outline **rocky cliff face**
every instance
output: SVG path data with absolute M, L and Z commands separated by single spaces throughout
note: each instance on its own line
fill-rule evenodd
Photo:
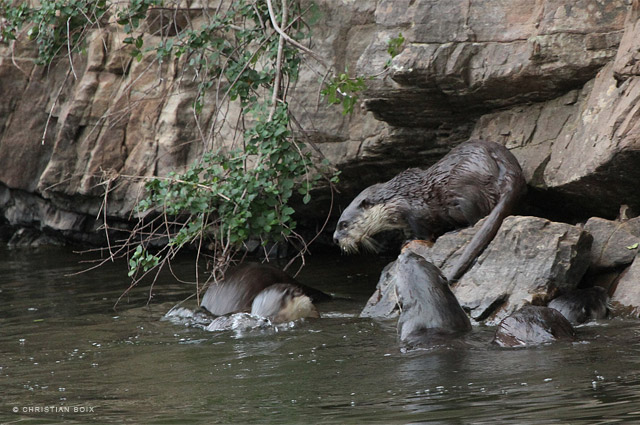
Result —
M 591 214 L 614 216 L 620 204 L 626 203 L 638 208 L 640 200 L 633 189 L 638 176 L 634 163 L 638 152 L 638 70 L 635 64 L 640 46 L 638 30 L 638 2 L 620 1 L 494 1 L 484 2 L 391 1 L 379 3 L 377 10 L 378 39 L 383 40 L 400 27 L 409 41 L 405 49 L 394 61 L 394 69 L 389 79 L 381 81 L 371 90 L 364 104 L 376 117 L 389 123 L 396 150 L 399 143 L 417 147 L 408 157 L 424 155 L 429 148 L 451 143 L 473 136 L 501 142 L 511 149 L 522 165 L 536 202 L 546 209 L 552 209 L 558 201 L 574 215 L 587 216 Z M 373 41 L 360 63 L 365 68 L 376 61 L 383 46 Z
M 354 193 L 374 182 L 385 180 L 408 166 L 428 166 L 457 144 L 473 136 L 499 141 L 511 149 L 522 164 L 536 205 L 548 213 L 558 211 L 573 218 L 594 215 L 614 217 L 622 203 L 640 211 L 639 177 L 640 131 L 640 0 L 447 0 L 322 0 L 317 2 L 324 17 L 313 28 L 313 49 L 336 66 L 369 75 L 378 74 L 388 58 L 386 41 L 401 32 L 407 41 L 388 72 L 371 81 L 360 108 L 347 118 L 336 108 L 318 104 L 318 73 L 306 68 L 292 91 L 292 111 L 323 153 L 343 171 L 339 203 L 346 204 Z M 12 225 L 60 231 L 66 237 L 85 240 L 100 223 L 95 219 L 103 205 L 105 189 L 109 189 L 107 215 L 113 220 L 126 221 L 139 194 L 141 180 L 121 179 L 117 176 L 154 176 L 185 168 L 203 149 L 190 107 L 196 92 L 173 63 L 160 64 L 149 57 L 133 62 L 121 43 L 122 35 L 105 28 L 93 34 L 85 56 L 75 56 L 72 71 L 65 59 L 48 68 L 33 66 L 31 47 L 0 45 L 0 166 L 0 216 Z M 319 195 L 312 211 L 322 214 L 327 206 Z

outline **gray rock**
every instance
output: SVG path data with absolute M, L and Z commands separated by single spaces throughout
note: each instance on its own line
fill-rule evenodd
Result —
M 615 76 L 618 81 L 625 81 L 630 78 L 636 76 L 640 76 L 640 51 L 638 48 L 638 41 L 640 38 L 640 1 L 634 0 L 626 21 L 626 28 L 619 45 L 618 52 L 614 64 L 614 70 Z
M 427 126 L 432 119 L 451 120 L 459 113 L 502 107 L 533 100 L 549 100 L 564 94 L 567 86 L 582 85 L 594 76 L 598 69 L 614 57 L 628 8 L 624 2 L 601 4 L 590 1 L 563 1 L 551 4 L 538 4 L 526 1 L 479 3 L 455 0 L 444 3 L 427 0 L 400 2 L 388 0 L 379 2 L 376 12 L 376 22 L 379 26 L 379 33 L 359 62 L 359 68 L 370 68 L 384 58 L 387 38 L 397 35 L 399 26 L 408 41 L 404 50 L 393 61 L 392 79 L 397 85 L 384 84 L 373 90 L 365 105 L 379 117 L 395 126 Z M 594 8 L 603 9 L 596 13 Z
M 614 67 L 609 63 L 590 81 L 574 93 L 569 93 L 561 98 L 527 106 L 519 106 L 482 117 L 478 122 L 472 136 L 501 142 L 510 148 L 521 164 L 525 175 L 530 185 L 540 191 L 536 204 L 541 208 L 558 212 L 558 203 L 562 205 L 561 213 L 566 215 L 615 217 L 621 204 L 627 204 L 637 210 L 640 205 L 640 194 L 636 189 L 640 174 L 640 170 L 637 165 L 640 154 L 639 122 L 637 118 L 637 106 L 640 101 L 640 77 L 629 77 L 621 85 L 614 79 Z
M 624 221 L 613 221 L 601 218 L 595 217 L 589 219 L 585 225 L 585 230 L 589 232 L 593 237 L 593 242 L 591 250 L 591 260 L 590 269 L 595 270 L 609 269 L 631 264 L 640 248 L 638 246 L 640 239 L 640 217 Z
M 578 227 L 534 217 L 511 216 L 505 219 L 497 235 L 473 265 L 452 289 L 462 307 L 469 311 L 474 320 L 494 324 L 526 304 L 545 304 L 559 290 L 564 292 L 576 288 L 587 268 L 592 238 L 588 233 Z M 461 253 L 464 246 L 481 223 L 477 223 L 474 228 L 444 235 L 430 248 L 424 246 L 420 253 L 445 273 Z
M 619 315 L 629 315 L 640 318 L 640 261 L 637 255 L 630 267 L 623 272 L 619 280 L 611 298 L 611 302 L 614 314 Z
M 375 291 L 367 302 L 359 317 L 374 318 L 382 318 L 386 319 L 398 317 L 399 313 L 397 306 L 398 301 L 397 296 L 394 290 L 396 282 L 397 275 L 396 271 L 397 267 L 396 261 L 388 264 L 382 271 Z

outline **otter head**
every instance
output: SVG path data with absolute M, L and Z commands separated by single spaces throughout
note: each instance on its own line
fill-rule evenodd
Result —
M 365 189 L 353 200 L 340 216 L 333 236 L 334 242 L 340 246 L 344 253 L 358 252 L 360 246 L 370 251 L 378 251 L 378 246 L 372 236 L 382 231 L 406 227 L 397 211 L 397 207 L 392 200 L 379 196 L 384 189 L 382 184 L 376 184 Z
M 320 317 L 310 298 L 298 287 L 290 284 L 283 284 L 281 283 L 272 285 L 266 288 L 257 295 L 252 304 L 251 314 L 263 317 L 269 318 L 272 322 L 277 323 L 292 321 L 306 317 Z

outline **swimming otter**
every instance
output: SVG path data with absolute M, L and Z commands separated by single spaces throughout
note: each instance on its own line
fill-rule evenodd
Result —
M 269 319 L 274 323 L 293 321 L 301 318 L 308 317 L 318 318 L 319 314 L 310 297 L 306 295 L 300 287 L 289 284 L 276 284 L 266 288 L 257 295 L 253 301 L 251 310 L 251 314 Z
M 522 347 L 539 345 L 563 340 L 572 342 L 575 338 L 575 332 L 570 322 L 559 312 L 552 308 L 529 305 L 525 305 L 520 309 L 504 319 L 498 325 L 493 342 L 502 347 Z
M 467 246 L 447 277 L 450 281 L 459 278 L 496 234 L 503 220 L 511 211 L 520 197 L 526 191 L 526 185 L 519 162 L 506 148 L 498 143 L 480 140 L 471 140 L 457 146 L 438 162 L 426 170 L 412 168 L 404 171 L 385 183 L 375 184 L 363 190 L 342 213 L 334 233 L 334 241 L 347 253 L 357 252 L 359 244 L 370 250 L 376 250 L 376 245 L 371 236 L 386 230 L 403 229 L 407 236 L 433 241 L 439 236 L 448 231 L 472 225 L 485 216 L 489 217 Z
M 397 326 L 400 340 L 412 346 L 419 346 L 430 343 L 444 336 L 464 333 L 471 330 L 470 320 L 458 302 L 450 288 L 447 281 L 438 268 L 417 254 L 405 248 L 397 259 L 395 267 L 395 284 L 392 289 L 395 293 L 400 313 Z
M 607 292 L 604 288 L 597 286 L 584 289 L 578 289 L 554 299 L 547 306 L 557 310 L 574 325 L 583 323 L 592 319 L 602 319 L 608 316 L 609 310 L 609 298 Z
M 308 317 L 317 317 L 317 310 L 305 307 L 308 302 L 313 308 L 313 303 L 327 300 L 332 297 L 322 292 L 299 283 L 285 272 L 269 265 L 254 263 L 245 263 L 231 270 L 223 281 L 208 288 L 201 302 L 201 307 L 217 317 L 233 313 L 254 311 L 264 317 L 273 317 L 283 321 L 294 320 L 305 316 L 294 317 L 308 311 Z M 281 311 L 276 311 L 278 305 Z
M 261 328 L 276 324 L 293 321 L 307 317 L 318 318 L 319 314 L 310 297 L 306 295 L 299 287 L 289 284 L 274 284 L 261 291 L 252 302 L 251 313 L 239 312 L 216 317 L 204 328 L 209 331 L 225 331 L 229 330 L 240 331 L 246 331 L 257 328 Z

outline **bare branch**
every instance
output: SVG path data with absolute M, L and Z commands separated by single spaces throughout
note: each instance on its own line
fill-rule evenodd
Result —
M 270 19 L 275 30 L 277 32 L 290 44 L 302 51 L 306 53 L 318 62 L 320 63 L 328 69 L 332 68 L 328 61 L 295 40 L 293 39 L 284 32 L 278 24 L 277 21 L 271 0 L 267 0 L 268 9 L 269 11 Z
M 44 145 L 46 138 L 51 118 L 55 107 L 61 94 L 61 93 L 65 86 L 68 78 L 71 73 L 71 69 L 69 69 L 66 74 L 64 79 L 61 85 L 53 102 L 46 121 L 41 141 L 41 144 Z
M 282 74 L 282 58 L 285 39 L 284 32 L 280 33 L 277 55 L 275 75 L 275 79 L 272 91 L 271 106 L 268 118 L 268 121 L 271 121 L 276 110 L 280 87 Z M 287 25 L 288 13 L 287 0 L 281 0 L 282 8 L 282 25 Z
M 76 80 L 78 79 L 73 65 L 72 52 L 71 45 L 70 22 L 71 18 L 68 18 L 66 22 L 67 32 L 67 40 L 68 56 L 69 60 L 70 68 L 74 76 L 75 81 Z

